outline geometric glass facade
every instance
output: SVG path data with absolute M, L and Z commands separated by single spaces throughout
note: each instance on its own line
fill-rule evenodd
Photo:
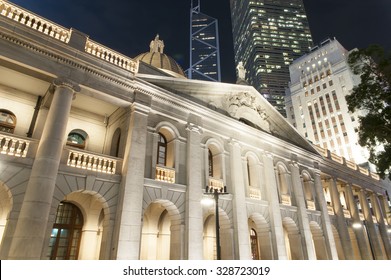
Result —
M 231 12 L 234 46 L 235 60 L 236 66 L 241 60 L 246 70 L 246 79 L 248 83 L 256 88 L 281 114 L 285 116 L 284 102 L 285 90 L 288 86 L 289 78 L 289 66 L 291 62 L 309 51 L 313 44 L 307 18 L 302 0 L 286 0 L 282 1 L 268 0 L 247 0 L 239 1 L 231 0 Z
M 186 71 L 189 79 L 192 79 L 208 81 L 221 81 L 220 66 L 219 44 L 218 29 L 218 20 L 200 12 L 200 1 L 198 0 L 198 4 L 194 6 L 192 0 L 190 29 L 191 34 L 190 43 L 190 68 Z

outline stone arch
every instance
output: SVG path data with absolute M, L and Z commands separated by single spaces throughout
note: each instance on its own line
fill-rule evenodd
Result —
M 83 216 L 84 221 L 82 230 L 82 234 L 78 259 L 83 260 L 89 260 L 108 259 L 109 257 L 113 223 L 114 221 L 114 213 L 111 213 L 108 202 L 106 200 L 102 195 L 94 191 L 79 190 L 65 194 L 61 200 L 55 199 L 52 205 L 49 221 L 48 230 L 51 231 L 55 219 L 55 215 L 58 207 L 61 202 L 69 202 L 77 206 L 80 210 Z
M 258 244 L 259 255 L 259 259 L 266 260 L 274 260 L 273 253 L 273 246 L 271 234 L 271 228 L 269 223 L 263 215 L 259 213 L 252 213 L 249 218 L 248 225 L 249 223 L 249 233 L 252 227 L 256 231 Z
M 224 169 L 225 171 L 224 156 L 224 144 L 218 139 L 214 138 L 210 138 L 205 141 L 205 151 L 204 155 L 205 159 L 205 169 L 206 183 L 209 179 L 209 164 L 213 164 L 212 169 L 213 170 L 211 178 L 218 180 L 221 180 L 221 182 L 225 182 L 225 176 Z M 210 161 L 209 150 L 212 157 Z
M 346 258 L 343 249 L 342 244 L 339 233 L 336 227 L 332 223 L 331 228 L 332 226 L 332 231 L 336 247 L 338 256 L 339 261 L 340 260 L 345 260 Z
M 322 227 L 318 223 L 314 221 L 310 221 L 310 228 L 312 236 L 313 244 L 314 244 L 315 252 L 317 260 L 325 260 L 329 259 L 329 258 L 327 254 L 327 247 Z
M 246 168 L 244 169 L 246 173 L 244 177 L 245 181 L 247 197 L 248 195 L 250 198 L 261 199 L 262 197 L 262 188 L 261 184 L 262 180 L 261 176 L 262 172 L 261 167 L 261 163 L 259 159 L 255 153 L 251 151 L 247 151 L 244 155 Z
M 291 195 L 292 193 L 291 187 L 290 172 L 286 165 L 282 161 L 278 161 L 275 165 L 276 177 L 277 184 L 280 201 L 280 203 L 287 205 L 292 205 Z
M 165 121 L 158 123 L 154 130 L 152 148 L 152 171 L 155 174 L 152 174 L 152 178 L 161 181 L 166 181 L 174 184 L 177 180 L 177 176 L 175 176 L 179 171 L 179 144 L 180 134 L 178 129 L 174 125 L 169 122 Z M 161 160 L 162 156 L 161 153 L 164 153 L 164 157 L 163 161 Z M 159 142 L 163 137 L 164 141 Z M 161 143 L 165 143 L 162 146 Z
M 287 252 L 288 258 L 292 260 L 303 260 L 304 258 L 301 234 L 300 233 L 299 228 L 296 222 L 290 217 L 284 217 L 282 221 L 283 223 L 285 241 Z
M 303 170 L 301 173 L 301 178 L 304 194 L 306 205 L 308 209 L 312 210 L 316 210 L 316 206 L 315 201 L 316 201 L 315 197 L 316 193 L 314 187 L 314 181 L 311 175 L 308 171 L 309 170 Z
M 156 199 L 150 202 L 143 212 L 143 221 L 140 259 L 153 260 L 183 259 L 183 244 L 182 240 L 183 238 L 182 234 L 183 220 L 179 210 L 172 201 L 164 199 Z
M 204 259 L 207 260 L 211 260 L 216 258 L 216 232 L 215 228 L 216 224 L 215 209 L 214 205 L 209 207 L 204 208 L 203 219 L 203 233 L 204 247 L 203 245 Z M 234 251 L 233 236 L 232 223 L 227 212 L 226 211 L 224 205 L 218 209 L 219 215 L 220 233 L 221 255 L 221 259 L 225 260 L 234 259 Z

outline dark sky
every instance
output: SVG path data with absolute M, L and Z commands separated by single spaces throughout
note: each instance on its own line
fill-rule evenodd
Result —
M 149 42 L 158 34 L 165 43 L 165 53 L 173 57 L 181 64 L 184 69 L 188 69 L 189 43 L 189 34 L 190 0 L 109 0 L 80 0 L 76 1 L 70 0 L 15 0 L 10 1 L 67 28 L 75 28 L 89 35 L 91 39 L 98 42 L 127 56 L 132 57 L 149 50 Z M 304 0 L 311 31 L 315 44 L 320 43 L 323 39 L 335 37 L 346 49 L 363 48 L 371 44 L 378 44 L 391 51 L 391 0 Z M 233 55 L 229 0 L 201 0 L 201 11 L 219 20 L 221 65 L 223 82 L 235 82 L 235 68 L 233 60 Z

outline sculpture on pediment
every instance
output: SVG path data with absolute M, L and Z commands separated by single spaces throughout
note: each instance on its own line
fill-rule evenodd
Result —
M 258 126 L 264 130 L 270 132 L 270 126 L 267 120 L 268 117 L 266 113 L 265 109 L 263 109 L 261 103 L 260 98 L 249 92 L 241 92 L 237 93 L 234 93 L 227 95 L 225 105 L 227 112 L 233 117 L 239 119 L 244 118 Z
M 237 74 L 239 79 L 244 80 L 245 80 L 246 69 L 245 71 L 245 69 L 242 61 L 240 61 L 237 66 L 236 68 L 237 70 Z

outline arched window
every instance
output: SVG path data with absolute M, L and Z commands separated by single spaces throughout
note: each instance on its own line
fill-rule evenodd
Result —
M 209 177 L 213 177 L 213 157 L 212 153 L 210 149 L 208 149 L 208 163 Z
M 110 151 L 110 155 L 113 156 L 118 157 L 119 155 L 120 144 L 121 138 L 121 129 L 119 128 L 117 128 L 114 133 L 112 139 L 111 147 Z
M 78 129 L 74 129 L 76 130 L 72 130 L 68 135 L 66 144 L 69 146 L 75 147 L 81 149 L 85 149 L 87 136 L 87 133 L 82 130 Z
M 255 260 L 259 260 L 259 256 L 258 243 L 257 234 L 255 230 L 253 229 L 251 229 L 250 232 L 250 239 L 251 245 L 252 259 Z
M 163 134 L 159 133 L 158 145 L 157 156 L 157 164 L 163 165 L 164 166 L 166 165 L 167 153 L 167 141 Z
M 56 218 L 53 227 L 51 234 L 49 245 L 48 258 L 52 260 L 77 260 L 78 256 L 82 230 L 83 224 L 83 218 L 81 212 L 78 207 L 70 203 L 65 202 L 61 202 L 57 210 Z
M 13 133 L 16 125 L 16 117 L 13 113 L 9 111 L 4 109 L 0 109 L 0 131 L 2 132 Z

